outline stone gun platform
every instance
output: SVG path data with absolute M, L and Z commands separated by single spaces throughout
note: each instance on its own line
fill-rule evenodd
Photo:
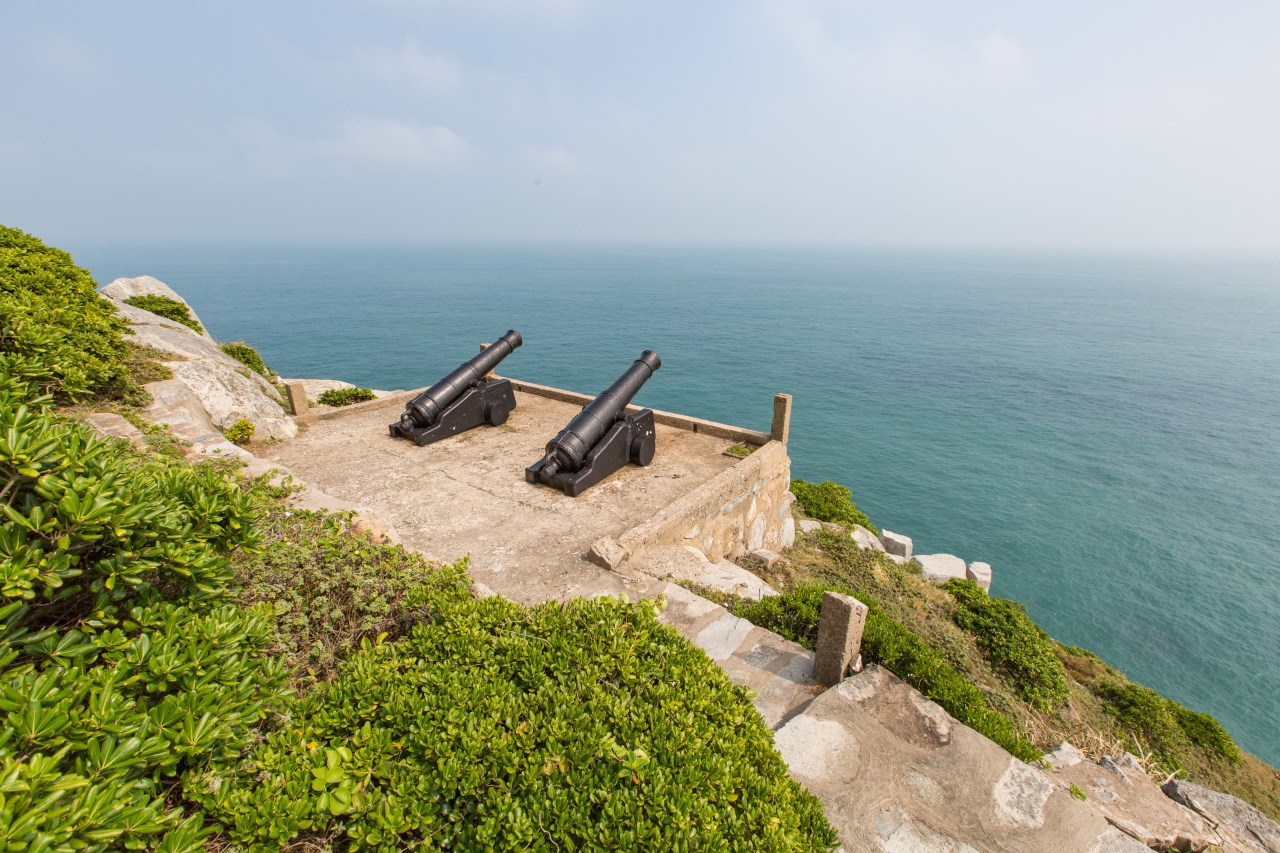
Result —
M 576 498 L 525 481 L 524 468 L 542 457 L 544 445 L 581 409 L 581 404 L 546 396 L 555 389 L 539 389 L 539 393 L 517 390 L 517 407 L 506 424 L 498 427 L 479 427 L 425 447 L 389 435 L 387 425 L 399 418 L 410 392 L 330 413 L 292 441 L 262 449 L 260 456 L 279 463 L 314 487 L 355 505 L 372 509 L 392 526 L 403 542 L 438 560 L 451 561 L 469 554 L 472 577 L 507 597 L 526 603 L 629 591 L 633 599 L 643 590 L 622 575 L 596 566 L 587 559 L 594 543 L 603 537 L 619 537 L 742 461 L 723 453 L 735 440 L 658 422 L 656 458 L 648 468 L 630 465 Z M 522 382 L 516 388 L 538 388 Z

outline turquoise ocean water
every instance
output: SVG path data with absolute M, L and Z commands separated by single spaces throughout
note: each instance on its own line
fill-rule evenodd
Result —
M 103 285 L 117 276 L 156 275 L 191 301 L 218 340 L 246 339 L 284 376 L 339 378 L 385 390 L 428 385 L 506 329 L 517 328 L 526 341 L 499 372 L 588 393 L 602 390 L 646 347 L 660 352 L 664 365 L 636 399 L 643 404 L 767 431 L 775 391 L 795 397 L 791 446 L 794 476 L 842 481 L 876 524 L 914 537 L 917 553 L 943 551 L 994 565 L 994 594 L 1017 599 L 1057 639 L 1090 648 L 1140 682 L 1221 719 L 1242 746 L 1275 765 L 1280 760 L 1280 260 L 1036 254 L 675 248 L 69 248 Z

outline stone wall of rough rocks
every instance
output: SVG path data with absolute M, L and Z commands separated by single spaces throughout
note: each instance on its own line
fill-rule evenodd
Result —
M 790 491 L 790 462 L 784 443 L 769 441 L 749 456 L 669 505 L 650 520 L 613 539 L 600 539 L 593 548 L 593 559 L 613 569 L 629 556 L 654 545 L 690 545 L 699 549 L 712 561 L 737 558 L 760 548 L 777 550 L 794 544 L 795 530 L 791 509 L 794 497 Z

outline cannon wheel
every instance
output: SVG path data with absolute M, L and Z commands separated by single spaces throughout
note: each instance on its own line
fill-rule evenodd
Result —
M 505 423 L 508 419 L 511 411 L 510 407 L 505 400 L 498 399 L 491 403 L 486 407 L 485 416 L 485 421 L 490 425 L 497 426 Z
M 648 466 L 653 460 L 655 455 L 656 443 L 653 433 L 638 435 L 633 441 L 631 447 L 631 461 L 642 466 Z

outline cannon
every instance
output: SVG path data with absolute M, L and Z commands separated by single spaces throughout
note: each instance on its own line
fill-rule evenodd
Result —
M 652 462 L 656 448 L 653 411 L 647 408 L 628 415 L 625 408 L 643 385 L 661 365 L 659 355 L 647 349 L 622 376 L 584 408 L 546 446 L 545 457 L 526 469 L 526 482 L 540 483 L 563 490 L 569 497 L 575 497 L 630 462 L 645 466 Z
M 516 406 L 514 391 L 509 379 L 485 379 L 486 375 L 523 343 L 518 331 L 509 330 L 506 334 L 473 358 L 465 362 L 438 382 L 411 400 L 399 420 L 388 426 L 392 437 L 403 437 L 423 446 L 482 424 L 502 425 Z

